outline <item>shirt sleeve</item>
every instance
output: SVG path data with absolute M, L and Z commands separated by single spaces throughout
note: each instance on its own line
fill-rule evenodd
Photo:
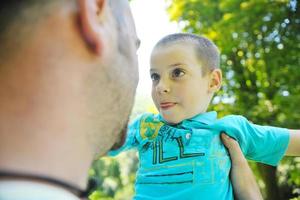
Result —
M 126 151 L 136 147 L 139 145 L 140 137 L 140 123 L 142 116 L 139 117 L 133 120 L 133 122 L 129 124 L 126 135 L 126 139 L 123 145 L 119 149 L 110 151 L 108 152 L 108 156 L 115 156 L 124 151 Z
M 240 145 L 243 152 L 247 159 L 252 160 L 274 166 L 278 165 L 279 162 L 283 157 L 287 149 L 289 142 L 290 135 L 288 129 L 269 126 L 263 126 L 254 124 L 250 122 L 245 118 L 241 116 L 235 116 L 233 120 L 234 126 L 234 130 L 228 131 L 228 134 L 237 139 Z

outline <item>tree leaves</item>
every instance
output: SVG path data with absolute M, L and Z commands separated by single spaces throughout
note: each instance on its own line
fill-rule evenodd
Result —
M 293 128 L 299 128 L 300 116 L 300 109 L 299 105 L 300 99 L 300 21 L 299 3 L 297 1 L 279 0 L 250 0 L 246 1 L 238 0 L 188 0 L 184 1 L 174 0 L 169 0 L 170 7 L 169 8 L 170 18 L 182 25 L 183 31 L 204 35 L 213 40 L 222 52 L 221 67 L 225 77 L 223 88 L 214 99 L 213 104 L 211 108 L 217 110 L 221 116 L 230 113 L 241 114 L 248 118 L 255 123 L 265 125 L 270 125 Z M 291 168 L 286 170 L 292 172 L 289 176 L 289 183 L 292 188 L 299 187 L 300 168 L 298 164 L 296 170 Z M 289 163 L 294 163 L 291 159 Z

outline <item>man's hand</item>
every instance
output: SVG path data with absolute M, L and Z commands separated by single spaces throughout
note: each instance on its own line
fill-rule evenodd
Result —
M 231 174 L 231 181 L 233 185 L 233 188 L 235 196 L 238 200 L 261 200 L 263 199 L 258 186 L 256 182 L 255 178 L 242 152 L 238 143 L 238 142 L 226 135 L 226 134 L 222 133 L 221 136 L 222 140 L 224 144 L 227 148 L 229 152 L 231 159 L 232 163 Z

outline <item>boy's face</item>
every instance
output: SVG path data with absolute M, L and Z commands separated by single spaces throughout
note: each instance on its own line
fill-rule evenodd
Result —
M 166 46 L 155 48 L 151 55 L 151 62 L 150 73 L 152 81 L 152 97 L 155 104 L 161 115 L 168 123 L 175 124 L 192 117 L 198 114 L 206 111 L 215 90 L 211 89 L 211 74 L 209 71 L 204 77 L 202 71 L 202 67 L 196 56 L 196 52 L 194 47 L 192 44 L 185 42 L 179 42 L 181 43 L 167 44 Z

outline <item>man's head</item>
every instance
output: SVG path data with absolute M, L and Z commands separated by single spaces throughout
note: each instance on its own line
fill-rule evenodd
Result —
M 20 157 L 23 169 L 30 171 L 34 160 L 39 163 L 35 167 L 42 172 L 46 169 L 59 169 L 66 168 L 66 166 L 59 167 L 57 162 L 42 162 L 48 157 L 43 155 L 47 152 L 56 155 L 55 158 L 63 157 L 63 152 L 69 155 L 64 164 L 74 162 L 81 157 L 83 165 L 87 165 L 84 159 L 91 159 L 85 154 L 104 154 L 120 138 L 120 134 L 126 127 L 133 103 L 138 79 L 138 71 L 136 51 L 139 43 L 127 0 L 53 0 L 49 1 L 29 0 L 27 1 L 9 1 L 1 4 L 0 15 L 0 22 L 3 27 L 0 32 L 0 41 L 1 45 L 0 54 L 0 139 L 4 144 L 0 145 L 1 168 L 9 168 L 18 170 L 12 158 L 12 147 L 17 146 L 22 153 Z M 38 151 L 49 147 L 53 150 Z M 2 163 L 6 158 L 7 164 Z
M 170 123 L 178 123 L 185 119 L 190 118 L 200 113 L 205 112 L 214 93 L 220 88 L 222 76 L 219 67 L 219 52 L 215 44 L 206 38 L 191 34 L 178 33 L 169 35 L 161 39 L 155 46 L 151 55 L 151 66 L 150 73 L 153 81 L 152 90 L 152 97 L 156 106 L 164 119 Z

